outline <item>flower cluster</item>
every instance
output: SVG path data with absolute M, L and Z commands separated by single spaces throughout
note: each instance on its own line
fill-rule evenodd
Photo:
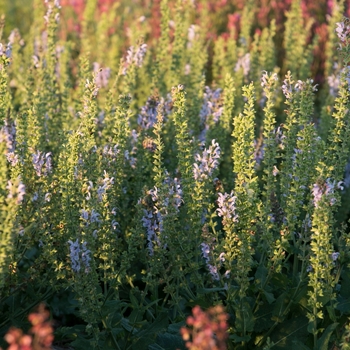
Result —
M 149 253 L 150 256 L 153 256 L 154 252 L 154 241 L 160 248 L 161 244 L 161 243 L 159 238 L 157 232 L 159 233 L 163 231 L 163 218 L 160 212 L 155 213 L 154 214 L 152 210 L 148 210 L 144 209 L 144 214 L 142 218 L 143 228 L 144 226 L 147 230 L 147 246 Z
M 112 188 L 112 186 L 114 183 L 114 177 L 110 178 L 106 171 L 104 171 L 104 177 L 102 180 L 102 185 L 98 187 L 97 192 L 99 202 L 100 201 L 102 201 L 104 195 L 108 189 Z
M 39 177 L 43 175 L 46 176 L 52 172 L 52 163 L 51 152 L 47 153 L 43 153 L 39 151 L 35 152 L 37 153 L 32 154 L 32 162 L 36 173 Z
M 278 81 L 278 77 L 277 73 L 272 73 L 274 74 L 269 75 L 267 71 L 263 71 L 263 74 L 261 78 L 261 86 L 264 88 L 270 88 L 272 84 L 274 81 Z
M 31 313 L 28 317 L 28 319 L 32 325 L 31 329 L 29 331 L 30 334 L 24 334 L 22 330 L 17 328 L 11 328 L 4 337 L 6 341 L 9 345 L 8 350 L 50 350 L 54 338 L 53 334 L 53 330 L 52 323 L 49 319 L 49 313 L 43 304 L 38 306 L 38 311 Z
M 9 180 L 6 188 L 7 188 L 9 192 L 7 198 L 12 199 L 12 198 L 16 198 L 16 202 L 18 205 L 21 204 L 24 198 L 25 193 L 25 185 L 21 182 L 18 180 L 17 179 L 17 183 L 14 184 L 11 180 Z
M 203 97 L 203 103 L 200 112 L 200 118 L 201 122 L 204 127 L 199 138 L 202 143 L 205 139 L 206 134 L 210 127 L 209 122 L 211 117 L 214 123 L 217 123 L 224 111 L 222 99 L 221 95 L 222 91 L 220 88 L 213 90 L 209 88 L 211 87 L 206 86 Z
M 111 166 L 116 160 L 117 156 L 120 152 L 118 145 L 111 146 L 109 145 L 105 145 L 102 150 L 102 154 L 105 160 L 107 160 L 107 164 Z
M 133 45 L 128 49 L 127 54 L 124 65 L 123 71 L 123 75 L 126 75 L 128 67 L 133 64 L 134 64 L 138 67 L 142 67 L 142 65 L 147 49 L 147 44 L 144 43 L 140 45 L 135 49 Z
M 50 16 L 51 16 L 53 12 L 53 8 L 51 4 L 47 1 L 49 0 L 45 0 L 45 3 L 48 4 L 48 8 L 46 13 L 44 17 L 46 23 L 48 24 L 50 20 Z M 61 8 L 59 0 L 54 0 L 54 7 L 57 7 L 55 8 L 60 9 Z M 60 13 L 56 12 L 55 16 L 55 20 L 58 24 L 59 20 L 59 14 Z
M 158 97 L 156 96 L 150 96 L 147 100 L 146 105 L 142 107 L 140 112 L 138 116 L 138 124 L 143 130 L 147 130 L 153 127 L 157 120 L 157 108 L 160 102 Z
M 331 74 L 333 75 L 331 75 L 327 77 L 327 81 L 329 86 L 329 92 L 331 96 L 336 97 L 338 93 L 340 84 L 340 79 L 339 75 Z
M 238 215 L 234 212 L 236 211 L 236 207 L 235 203 L 237 199 L 237 197 L 235 197 L 232 191 L 230 194 L 226 193 L 225 194 L 219 193 L 218 192 L 218 197 L 217 202 L 218 208 L 217 210 L 218 216 L 223 218 L 223 222 L 224 226 L 227 223 L 232 222 L 230 221 L 237 222 L 238 220 Z
M 12 45 L 10 41 L 5 48 L 1 42 L 0 45 L 0 56 L 1 56 L 5 55 L 6 57 L 6 58 L 10 59 L 12 55 Z
M 100 218 L 99 220 L 100 214 L 94 209 L 92 209 L 91 212 L 88 211 L 84 209 L 82 209 L 81 212 L 81 217 L 86 224 L 87 225 L 95 223 L 100 223 Z
M 179 212 L 179 208 L 182 203 L 182 189 L 179 180 L 176 178 L 172 179 L 168 175 L 164 183 L 167 189 L 167 193 L 164 199 L 160 199 L 159 189 L 156 187 L 147 192 L 153 204 L 146 209 L 143 209 L 144 214 L 142 218 L 143 227 L 147 229 L 147 247 L 151 257 L 154 253 L 154 243 L 161 247 L 162 245 L 159 236 L 163 231 L 163 225 L 165 217 L 169 214 L 170 205 L 175 212 Z M 166 243 L 162 246 L 165 248 L 167 246 Z
M 287 79 L 283 80 L 282 91 L 286 98 L 289 99 L 292 97 L 293 91 L 293 87 L 289 80 Z
M 259 140 L 254 140 L 254 149 L 255 147 L 254 155 L 254 159 L 256 163 L 256 167 L 258 167 L 260 165 L 264 158 L 265 152 L 265 144 L 263 143 Z
M 195 180 L 199 181 L 200 180 L 207 179 L 213 174 L 214 170 L 218 168 L 219 164 L 220 154 L 220 147 L 218 143 L 213 140 L 211 145 L 208 149 L 204 149 L 202 156 L 200 154 L 196 154 L 195 159 L 198 163 L 194 163 L 193 167 L 193 171 Z
M 239 71 L 241 68 L 243 71 L 243 75 L 247 78 L 250 71 L 250 53 L 246 53 L 246 54 L 239 58 L 236 64 L 235 68 L 235 72 Z
M 187 318 L 187 325 L 192 328 L 182 327 L 180 331 L 183 339 L 186 343 L 186 348 L 190 350 L 227 350 L 226 341 L 228 337 L 228 315 L 222 306 L 219 305 L 209 309 L 205 312 L 198 306 L 195 306 L 192 311 L 193 315 Z
M 343 22 L 339 22 L 335 24 L 337 25 L 337 27 L 335 31 L 336 31 L 338 37 L 342 43 L 345 43 L 347 39 L 347 37 L 350 33 L 350 25 Z
M 217 281 L 221 279 L 220 278 L 217 266 L 211 264 L 210 250 L 212 249 L 209 244 L 203 242 L 202 244 L 201 242 L 201 250 L 202 256 L 205 260 L 206 261 L 206 265 L 208 269 L 213 281 Z M 219 268 L 225 260 L 225 254 L 223 251 L 219 256 Z M 224 275 L 225 278 L 229 278 L 230 271 L 226 271 Z
M 104 88 L 108 86 L 109 79 L 111 74 L 111 69 L 107 67 L 108 68 L 101 68 L 99 63 L 98 62 L 94 62 L 93 64 L 93 68 L 95 79 L 95 83 L 98 89 L 99 88 Z
M 16 141 L 15 142 L 16 129 L 14 125 L 9 125 L 9 124 L 5 122 L 5 126 L 1 128 L 0 133 L 0 142 L 5 142 L 7 150 L 6 151 L 6 157 L 8 162 L 13 166 L 17 165 L 17 164 L 19 160 L 18 155 L 15 153 Z
M 337 201 L 334 195 L 335 193 L 335 189 L 338 189 L 343 190 L 342 181 L 337 183 L 337 184 L 329 178 L 324 182 L 318 182 L 313 185 L 312 192 L 314 198 L 313 199 L 314 204 L 317 209 L 318 205 L 318 204 L 323 197 L 323 196 L 327 196 L 330 205 L 335 205 L 333 204 Z
M 75 273 L 79 273 L 81 269 L 81 262 L 83 266 L 86 274 L 90 271 L 90 263 L 91 259 L 90 255 L 91 251 L 87 249 L 86 244 L 87 246 L 87 242 L 83 242 L 82 244 L 79 243 L 79 239 L 75 239 L 77 240 L 74 242 L 70 240 L 68 242 L 70 246 L 70 252 L 71 264 L 72 268 Z

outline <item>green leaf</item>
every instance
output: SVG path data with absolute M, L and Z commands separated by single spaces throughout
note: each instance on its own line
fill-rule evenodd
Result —
M 132 323 L 135 327 L 138 325 L 135 325 L 141 322 L 142 324 L 143 316 L 143 312 L 139 309 L 141 308 L 137 308 L 133 310 L 132 311 L 128 317 L 131 324 Z
M 199 306 L 203 309 L 206 309 L 212 306 L 211 302 L 207 299 L 209 298 L 198 298 L 194 300 L 189 300 L 186 304 L 187 308 L 188 307 L 194 308 L 193 307 L 198 305 Z
M 168 333 L 166 333 L 158 335 L 157 340 L 157 344 L 158 344 L 165 350 L 172 350 L 177 349 L 182 350 L 186 350 L 185 344 L 180 335 L 176 335 Z
M 140 337 L 157 334 L 158 333 L 163 330 L 165 330 L 168 326 L 168 313 L 166 312 L 162 312 L 156 319 L 153 323 L 147 325 L 136 334 Z
M 198 294 L 206 294 L 222 291 L 226 291 L 226 289 L 224 288 L 218 287 L 214 287 L 216 288 L 202 288 L 198 289 Z
M 68 327 L 62 327 L 58 328 L 55 332 L 55 340 L 58 336 L 58 338 L 63 339 L 76 339 L 80 336 L 78 335 L 84 333 L 86 329 L 86 325 L 74 325 L 76 326 Z
M 112 328 L 119 324 L 120 324 L 121 321 L 123 317 L 122 317 L 121 313 L 115 312 L 108 314 L 105 318 L 105 320 L 107 327 Z
M 266 267 L 261 265 L 260 264 L 256 271 L 255 276 L 255 283 L 259 285 L 259 286 L 263 286 L 265 283 L 268 271 Z
M 266 298 L 269 304 L 271 304 L 276 300 L 273 294 L 274 293 L 272 293 L 265 291 L 264 290 L 264 295 Z
M 251 308 L 250 304 L 246 301 L 242 301 L 242 306 L 236 309 L 236 311 L 235 316 L 236 314 L 235 324 L 236 332 L 245 334 L 248 332 L 252 332 L 254 328 L 255 321 Z
M 292 344 L 294 348 L 294 349 L 303 350 L 312 350 L 302 342 L 298 340 L 294 340 L 293 339 Z
M 312 334 L 315 334 L 313 333 L 317 332 L 317 328 L 316 330 L 314 322 L 310 321 L 308 324 L 307 329 L 308 332 Z
M 152 344 L 148 346 L 148 350 L 167 350 L 165 349 L 159 345 L 155 343 L 153 344 Z
M 328 314 L 330 318 L 333 322 L 336 322 L 337 318 L 335 312 L 335 308 L 333 306 L 332 304 L 332 306 L 328 306 L 326 307 Z
M 167 330 L 168 332 L 172 334 L 179 335 L 180 331 L 180 329 L 186 325 L 186 323 L 185 321 L 181 321 L 181 322 L 170 324 Z
M 79 338 L 70 343 L 74 348 L 76 350 L 81 350 L 92 349 L 93 347 L 91 341 L 83 338 Z
M 229 336 L 229 339 L 231 339 L 236 343 L 247 342 L 252 338 L 250 337 L 252 336 L 248 335 L 242 337 L 242 336 L 235 335 L 237 334 L 233 334 Z
M 149 345 L 153 343 L 156 337 L 160 332 L 168 327 L 168 313 L 163 311 L 156 319 L 153 323 L 144 325 L 143 328 L 134 335 L 136 340 L 133 344 L 133 349 L 137 350 L 146 349 Z
M 122 318 L 121 323 L 124 329 L 128 331 L 129 332 L 136 332 L 136 331 L 133 325 L 132 326 L 127 318 Z
M 294 350 L 299 348 L 293 345 L 297 341 L 305 344 L 309 336 L 307 329 L 308 321 L 307 317 L 302 316 L 295 317 L 286 319 L 280 324 L 275 328 L 274 332 L 270 336 L 272 341 L 276 344 L 273 348 L 275 350 L 281 349 L 286 350 Z
M 343 269 L 341 273 L 341 285 L 340 294 L 345 298 L 347 298 L 350 294 L 350 271 L 347 269 Z
M 339 295 L 337 299 L 338 303 L 337 302 L 336 309 L 338 310 L 343 314 L 349 314 L 350 312 L 350 298 L 344 298 L 343 296 Z
M 267 303 L 263 303 L 265 304 L 261 305 L 254 315 L 255 316 L 255 320 L 254 331 L 258 333 L 260 333 L 268 329 L 273 326 L 274 322 L 275 321 L 271 320 L 272 314 L 272 306 Z
M 328 350 L 328 346 L 331 335 L 338 325 L 338 323 L 334 323 L 330 325 L 329 325 L 323 333 L 323 334 L 319 340 L 317 342 L 317 347 L 316 345 L 317 350 Z
M 271 279 L 271 284 L 275 285 L 274 286 L 274 289 L 276 289 L 280 288 L 284 290 L 290 285 L 290 281 L 287 275 L 282 274 L 278 273 L 279 274 L 275 273 Z
M 289 294 L 289 292 L 284 292 L 278 297 L 274 305 L 273 312 L 273 316 L 272 318 L 274 321 L 281 322 L 285 319 L 284 318 L 283 314 L 287 305 L 288 305 L 290 297 Z
M 140 304 L 139 306 L 139 301 L 137 299 L 134 295 L 132 291 L 132 289 L 129 294 L 130 301 L 132 305 L 133 308 L 139 308 Z

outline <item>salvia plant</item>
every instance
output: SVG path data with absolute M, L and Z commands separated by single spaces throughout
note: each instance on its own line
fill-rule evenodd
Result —
M 22 6 L 18 0 L 0 2 L 0 101 L 0 347 L 12 349 L 61 347 L 79 349 L 157 350 L 192 349 L 348 349 L 350 342 L 350 89 L 350 33 L 349 4 L 342 0 L 327 1 L 327 7 L 300 0 L 282 2 L 181 0 L 97 1 L 33 0 Z M 30 313 L 40 304 L 39 313 Z M 17 17 L 26 13 L 28 21 Z

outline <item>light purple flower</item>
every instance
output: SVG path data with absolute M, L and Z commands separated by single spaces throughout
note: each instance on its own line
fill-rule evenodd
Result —
M 134 63 L 137 67 L 142 67 L 143 61 L 144 58 L 147 50 L 147 44 L 141 44 L 141 45 L 136 48 L 136 49 L 132 46 L 128 49 L 122 74 L 125 76 L 130 65 Z
M 239 58 L 234 69 L 236 73 L 238 71 L 241 69 L 243 70 L 243 74 L 246 78 L 248 76 L 250 69 L 250 53 L 246 53 L 245 55 Z
M 205 243 L 201 243 L 201 250 L 203 258 L 208 262 L 210 259 L 209 255 L 210 251 L 210 249 L 209 245 Z
M 220 279 L 219 275 L 217 271 L 217 267 L 209 264 L 207 264 L 209 272 L 211 275 L 213 280 L 220 280 Z
M 202 156 L 198 154 L 194 157 L 197 162 L 194 165 L 193 171 L 195 180 L 199 181 L 205 179 L 207 179 L 213 174 L 214 170 L 218 168 L 219 164 L 220 154 L 221 150 L 219 144 L 212 140 L 212 144 L 208 149 L 204 149 Z
M 137 119 L 138 124 L 142 129 L 147 130 L 153 127 L 157 120 L 157 109 L 160 102 L 158 99 L 153 96 L 152 96 L 147 99 L 146 104 L 145 106 L 141 107 L 141 110 L 138 116 L 138 121 Z
M 348 35 L 350 32 L 350 26 L 345 24 L 344 22 L 339 22 L 337 23 L 336 24 L 337 28 L 335 30 L 337 34 L 337 35 L 341 42 L 345 43 Z
M 286 98 L 289 99 L 292 97 L 293 89 L 293 88 L 287 79 L 285 79 L 282 86 L 282 91 Z
M 206 141 L 205 140 L 207 131 L 209 130 L 209 126 L 211 118 L 211 116 L 214 123 L 218 123 L 222 114 L 224 109 L 222 103 L 221 94 L 222 90 L 218 88 L 219 89 L 213 90 L 209 88 L 211 87 L 206 86 L 203 96 L 203 103 L 199 114 L 201 123 L 203 125 L 203 129 L 198 139 L 202 142 Z
M 318 205 L 319 201 L 324 197 L 322 196 L 327 196 L 329 201 L 329 204 L 333 206 L 336 201 L 336 199 L 334 195 L 335 191 L 335 189 L 343 189 L 343 185 L 342 187 L 343 182 L 338 182 L 337 184 L 329 178 L 327 178 L 325 182 L 322 184 L 317 183 L 313 185 L 312 192 L 314 198 L 313 201 L 316 208 L 318 207 Z
M 94 209 L 92 209 L 90 216 L 90 222 L 93 223 L 99 223 L 101 222 L 99 218 L 100 216 L 100 214 Z
M 217 202 L 218 206 L 217 212 L 219 217 L 222 217 L 224 225 L 230 221 L 235 222 L 239 221 L 238 220 L 238 216 L 235 212 L 236 208 L 235 204 L 237 197 L 233 195 L 233 192 L 229 193 L 231 194 L 225 193 L 226 194 L 218 193 L 218 198 Z
M 221 263 L 225 261 L 225 254 L 224 252 L 220 253 L 219 258 L 219 259 Z
M 81 261 L 85 268 L 85 273 L 88 273 L 90 270 L 90 264 L 91 259 L 90 255 L 91 251 L 87 249 L 86 244 L 87 246 L 87 242 L 83 242 L 80 246 L 78 238 L 75 242 L 69 240 L 68 243 L 70 246 L 70 254 L 72 270 L 76 273 L 79 273 L 81 269 Z
M 224 275 L 224 278 L 228 278 L 226 279 L 230 278 L 230 275 L 231 271 L 229 270 L 227 270 Z
M 104 88 L 108 86 L 108 82 L 111 74 L 111 69 L 107 67 L 108 68 L 101 68 L 99 63 L 98 62 L 94 62 L 93 65 L 94 77 L 96 86 L 99 88 Z
M 46 176 L 52 172 L 52 163 L 51 152 L 47 153 L 46 154 L 39 151 L 36 151 L 38 152 L 32 154 L 32 161 L 34 169 L 36 173 L 39 177 L 43 175 Z
M 7 185 L 6 189 L 8 189 L 8 194 L 7 198 L 12 199 L 12 198 L 16 198 L 16 204 L 21 204 L 24 198 L 25 193 L 25 186 L 22 182 L 18 181 L 18 185 L 16 186 L 13 184 L 11 180 L 9 180 Z
M 102 182 L 102 185 L 98 187 L 97 192 L 98 200 L 101 201 L 102 201 L 103 197 L 107 190 L 111 189 L 113 184 L 114 184 L 114 177 L 110 178 L 107 172 L 104 169 L 104 177 L 101 182 Z
M 338 258 L 340 254 L 339 252 L 333 252 L 331 256 L 333 261 L 336 261 Z

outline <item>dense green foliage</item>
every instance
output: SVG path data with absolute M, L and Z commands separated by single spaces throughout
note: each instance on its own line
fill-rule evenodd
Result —
M 220 25 L 218 14 L 209 14 L 206 1 L 159 0 L 159 25 L 150 24 L 153 17 L 142 17 L 136 1 L 115 1 L 108 12 L 99 13 L 97 0 L 87 0 L 77 31 L 67 30 L 71 14 L 68 7 L 61 9 L 58 0 L 33 0 L 32 25 L 23 33 L 15 29 L 0 47 L 0 332 L 1 339 L 11 325 L 28 329 L 26 317 L 35 305 L 44 300 L 57 323 L 55 341 L 79 349 L 185 349 L 179 330 L 194 306 L 209 307 L 222 304 L 229 315 L 228 349 L 324 349 L 349 346 L 350 286 L 350 232 L 348 228 L 350 183 L 350 21 L 344 17 L 344 1 L 334 1 L 328 20 L 322 85 L 318 85 L 311 79 L 315 63 L 313 51 L 321 38 L 312 33 L 312 20 L 304 17 L 300 0 L 293 0 L 285 18 L 282 37 L 273 18 L 261 31 L 255 31 L 254 1 L 247 1 L 240 14 L 240 26 L 232 27 L 226 36 L 213 36 L 213 26 Z M 159 35 L 152 36 L 152 28 L 160 29 Z M 17 23 L 9 12 L 9 23 Z M 278 47 L 282 38 L 283 51 Z

